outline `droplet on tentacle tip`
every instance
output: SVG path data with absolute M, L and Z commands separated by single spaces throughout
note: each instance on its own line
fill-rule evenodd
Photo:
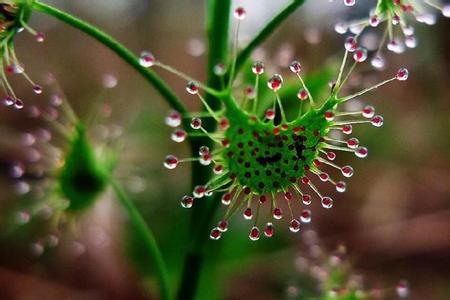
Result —
M 164 162 L 164 166 L 168 169 L 175 169 L 177 167 L 178 163 L 179 162 L 177 157 L 173 155 L 167 155 Z
M 167 117 L 165 119 L 166 126 L 167 125 L 171 127 L 177 127 L 181 125 L 182 117 L 180 113 L 176 111 L 171 111 Z
M 234 16 L 236 19 L 241 20 L 245 19 L 246 15 L 247 14 L 245 9 L 242 7 L 237 7 L 234 12 Z
M 198 94 L 199 90 L 199 84 L 197 82 L 193 81 L 189 81 L 186 86 L 186 90 L 188 93 L 193 95 Z
M 274 74 L 268 81 L 268 87 L 272 90 L 276 92 L 277 91 L 280 89 L 283 83 L 283 79 L 281 75 L 279 74 Z
M 327 209 L 331 208 L 333 205 L 333 201 L 330 197 L 326 196 L 324 196 L 323 198 L 322 196 L 321 202 L 322 206 Z
M 147 51 L 142 51 L 140 55 L 139 60 L 140 65 L 147 68 L 152 67 L 155 63 L 156 62 L 155 58 L 153 54 Z
M 191 208 L 193 204 L 194 200 L 195 199 L 191 196 L 185 195 L 184 197 L 183 195 L 181 202 L 181 206 L 184 208 Z
M 292 219 L 290 223 L 289 228 L 290 231 L 295 233 L 299 231 L 300 229 L 300 222 L 296 219 Z
M 253 226 L 250 231 L 249 236 L 249 238 L 253 241 L 255 241 L 259 239 L 260 237 L 260 232 L 258 228 L 259 227 Z
M 252 66 L 252 72 L 257 75 L 259 75 L 263 74 L 265 70 L 265 66 L 263 62 L 259 61 L 255 61 Z

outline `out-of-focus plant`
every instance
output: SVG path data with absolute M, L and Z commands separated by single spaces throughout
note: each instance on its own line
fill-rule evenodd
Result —
M 264 218 L 263 230 L 266 237 L 271 237 L 275 230 L 271 219 L 279 220 L 286 214 L 290 220 L 289 231 L 298 232 L 302 223 L 311 222 L 311 211 L 306 208 L 316 197 L 326 209 L 333 207 L 332 197 L 323 195 L 313 180 L 331 183 L 338 192 L 345 192 L 346 182 L 335 180 L 321 169 L 321 165 L 327 165 L 335 169 L 345 177 L 351 177 L 355 171 L 350 165 L 339 166 L 333 162 L 336 156 L 335 151 L 352 152 L 359 158 L 367 157 L 368 149 L 360 145 L 358 138 L 343 139 L 342 135 L 352 134 L 352 125 L 368 123 L 380 128 L 384 121 L 371 105 L 357 110 L 348 110 L 343 104 L 394 80 L 405 81 L 408 77 L 408 70 L 402 67 L 391 78 L 369 87 L 362 87 L 354 93 L 342 94 L 350 76 L 357 66 L 369 58 L 369 52 L 358 44 L 358 35 L 368 26 L 386 20 L 388 24 L 384 36 L 389 35 L 391 48 L 394 40 L 392 25 L 400 24 L 404 32 L 407 27 L 403 14 L 415 9 L 405 1 L 379 0 L 375 17 L 357 26 L 341 25 L 336 29 L 343 34 L 349 28 L 357 35 L 346 38 L 345 51 L 340 65 L 326 95 L 315 91 L 302 74 L 302 64 L 295 59 L 289 66 L 291 76 L 286 81 L 281 74 L 265 75 L 265 63 L 249 61 L 250 54 L 293 12 L 303 4 L 305 0 L 294 0 L 280 12 L 240 52 L 238 45 L 239 28 L 247 13 L 243 7 L 232 8 L 231 0 L 207 0 L 206 32 L 208 37 L 207 83 L 202 83 L 160 61 L 148 50 L 137 56 L 112 37 L 90 24 L 43 2 L 35 0 L 9 0 L 0 2 L 3 31 L 1 38 L 2 61 L 14 72 L 25 74 L 14 54 L 13 37 L 23 28 L 36 35 L 37 41 L 43 41 L 43 35 L 28 27 L 27 20 L 33 10 L 50 15 L 88 34 L 112 50 L 143 76 L 156 88 L 173 110 L 165 120 L 168 125 L 176 128 L 172 135 L 174 142 L 189 141 L 193 157 L 180 159 L 173 155 L 167 156 L 163 165 L 172 170 L 182 162 L 192 162 L 192 195 L 182 197 L 181 205 L 189 209 L 196 201 L 192 214 L 191 234 L 178 293 L 178 299 L 194 299 L 209 238 L 216 240 L 227 230 L 230 217 L 243 206 L 245 219 L 254 220 L 249 235 L 251 241 L 260 239 L 260 220 Z M 86 136 L 86 125 L 73 118 L 67 154 L 63 156 L 57 179 L 59 190 L 68 200 L 65 210 L 79 212 L 90 206 L 107 186 L 111 186 L 128 214 L 136 232 L 142 239 L 158 276 L 162 299 L 173 298 L 165 265 L 153 235 L 141 215 L 111 175 L 114 160 L 102 161 L 95 156 L 92 146 Z M 188 93 L 198 98 L 203 110 L 199 112 L 190 112 L 165 82 L 154 71 L 156 67 L 176 75 L 187 82 L 186 89 Z M 15 95 L 3 72 L 2 79 L 6 94 L 4 103 L 20 108 L 24 105 Z M 287 92 L 288 88 L 298 97 L 297 113 L 288 119 L 284 106 L 293 93 Z M 220 203 L 229 207 L 221 221 L 210 231 L 210 227 Z M 232 14 L 235 20 L 231 47 L 229 36 Z M 36 93 L 40 94 L 43 89 L 30 80 Z M 283 213 L 279 204 L 285 202 L 288 213 Z M 202 167 L 214 164 L 213 170 Z M 356 1 L 343 1 L 352 6 Z M 264 208 L 269 217 L 262 217 Z M 442 7 L 445 16 L 448 9 Z M 379 56 L 378 51 L 371 62 Z M 213 199 L 196 200 L 204 197 Z
M 286 290 L 288 299 L 307 299 L 326 300 L 330 299 L 349 300 L 355 300 L 400 299 L 407 298 L 410 294 L 408 281 L 400 280 L 396 286 L 387 288 L 372 286 L 364 280 L 363 276 L 354 270 L 352 259 L 344 245 L 340 245 L 333 251 L 327 251 L 325 247 L 321 244 L 316 232 L 312 230 L 302 231 L 302 237 L 303 243 L 295 260 L 296 275 L 291 278 L 290 283 Z

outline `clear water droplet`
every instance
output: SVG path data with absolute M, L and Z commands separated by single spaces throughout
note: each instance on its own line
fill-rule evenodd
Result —
M 186 131 L 185 131 L 182 129 L 176 129 L 171 135 L 171 139 L 175 142 L 179 143 L 184 141 L 186 139 L 187 135 Z
M 194 202 L 194 198 L 191 196 L 186 195 L 182 197 L 181 202 L 181 206 L 184 208 L 190 208 L 192 207 Z
M 353 176 L 354 172 L 353 168 L 351 166 L 347 165 L 341 168 L 341 173 L 342 171 L 343 176 L 348 177 L 349 177 Z
M 355 149 L 355 155 L 359 158 L 363 158 L 367 157 L 368 153 L 368 149 L 365 147 L 359 147 Z
M 197 82 L 193 81 L 189 81 L 186 86 L 186 90 L 188 93 L 193 95 L 198 94 L 199 90 L 199 84 Z
M 292 72 L 296 74 L 300 73 L 302 69 L 301 63 L 299 61 L 295 60 L 293 61 L 292 61 L 289 67 L 291 71 Z
M 241 20 L 245 19 L 246 15 L 247 14 L 245 9 L 242 7 L 237 7 L 234 12 L 234 16 L 236 19 Z
M 344 181 L 340 181 L 336 183 L 336 188 L 337 192 L 338 192 L 342 193 L 346 191 L 347 186 L 345 182 Z
M 171 127 L 176 127 L 180 126 L 182 121 L 182 117 L 180 113 L 176 111 L 171 111 L 167 117 L 165 119 L 166 126 L 167 125 Z
M 396 76 L 397 80 L 402 81 L 404 81 L 408 79 L 409 75 L 409 71 L 405 68 L 400 68 L 397 72 Z
M 306 209 L 304 210 L 303 210 L 300 216 L 300 221 L 303 223 L 310 223 L 311 221 L 311 210 Z
M 283 82 L 283 79 L 281 75 L 279 74 L 275 74 L 269 79 L 267 83 L 269 88 L 274 91 L 278 91 L 282 86 Z
M 371 60 L 371 64 L 374 68 L 379 69 L 383 69 L 385 66 L 385 62 L 384 58 L 380 55 L 375 55 Z
M 193 117 L 195 118 L 192 118 L 190 125 L 193 129 L 200 129 L 202 124 L 201 119 L 197 117 Z
M 295 233 L 299 231 L 300 229 L 300 222 L 296 219 L 294 219 L 290 221 L 289 229 L 290 231 Z
M 381 127 L 383 125 L 384 121 L 383 117 L 381 115 L 378 115 L 374 116 L 371 120 L 371 124 L 376 127 Z
M 147 51 L 142 51 L 140 55 L 139 60 L 140 65 L 147 68 L 151 67 L 156 63 L 155 58 L 153 54 Z
M 255 61 L 252 66 L 252 72 L 257 75 L 259 75 L 263 74 L 265 70 L 265 66 L 263 62 L 259 61 Z
M 323 198 L 322 196 L 321 202 L 322 206 L 327 209 L 328 209 L 332 208 L 333 204 L 333 200 L 329 197 L 328 196 L 324 196 Z
M 270 222 L 268 222 L 265 227 L 264 231 L 264 235 L 269 238 L 273 236 L 274 232 L 274 227 L 272 223 Z
M 40 43 L 45 41 L 45 34 L 41 32 L 38 32 L 35 37 L 36 41 Z
M 217 228 L 213 228 L 210 233 L 210 237 L 212 240 L 216 240 L 220 239 L 221 235 L 221 231 L 216 227 Z
M 259 227 L 253 226 L 250 231 L 249 236 L 250 240 L 254 241 L 259 240 L 260 236 L 260 232 L 258 228 Z
M 177 167 L 178 163 L 179 162 L 177 157 L 173 155 L 167 155 L 164 162 L 164 166 L 168 169 L 175 169 Z

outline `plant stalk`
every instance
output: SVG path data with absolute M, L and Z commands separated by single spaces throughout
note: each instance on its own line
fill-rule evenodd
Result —
M 151 230 L 148 226 L 140 213 L 132 201 L 128 198 L 123 189 L 118 183 L 112 180 L 111 183 L 113 189 L 119 201 L 127 213 L 130 221 L 136 232 L 143 239 L 143 243 L 152 261 L 159 283 L 161 299 L 166 300 L 170 300 L 172 299 L 170 291 L 169 277 L 167 271 L 161 252 Z

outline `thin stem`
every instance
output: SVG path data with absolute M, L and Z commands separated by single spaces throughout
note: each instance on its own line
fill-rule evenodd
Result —
M 162 79 L 151 70 L 140 65 L 138 57 L 131 51 L 112 37 L 94 26 L 76 17 L 49 5 L 36 0 L 33 4 L 33 9 L 42 13 L 44 13 L 54 17 L 71 26 L 80 30 L 94 38 L 113 51 L 126 62 L 143 76 L 150 84 L 154 86 L 157 90 L 170 105 L 174 109 L 182 113 L 187 111 L 184 105 L 170 88 L 166 84 Z
M 260 45 L 280 26 L 282 22 L 286 19 L 299 7 L 307 0 L 293 0 L 292 3 L 287 6 L 266 25 L 242 51 L 238 55 L 236 61 L 235 72 L 234 74 L 238 73 L 246 61 L 250 56 L 253 51 Z M 233 81 L 234 78 L 228 78 L 228 80 Z
M 186 256 L 184 261 L 183 270 L 177 297 L 181 300 L 190 300 L 195 299 L 198 287 L 201 277 L 205 253 L 205 247 L 209 238 L 209 231 L 211 228 L 211 222 L 220 203 L 220 193 L 216 193 L 212 201 L 200 201 L 193 207 L 192 219 L 190 229 L 191 234 Z M 227 64 L 229 49 L 229 30 L 230 20 L 231 0 L 207 0 L 206 22 L 207 26 L 208 47 L 207 86 L 213 89 L 218 90 L 222 88 L 223 76 L 219 76 L 214 73 L 214 67 L 219 63 Z M 194 163 L 192 167 L 192 186 L 205 184 L 211 178 L 212 172 L 203 167 L 198 163 Z M 207 139 L 195 139 L 191 144 L 191 150 L 194 154 L 201 145 L 205 145 L 213 149 L 214 143 Z M 220 103 L 214 95 L 205 94 L 205 102 L 214 110 L 220 109 Z M 236 106 L 228 90 L 228 94 L 221 98 L 227 108 L 228 112 Z M 214 131 L 216 124 L 213 119 L 206 119 L 203 123 L 203 127 L 210 132 Z
M 139 212 L 131 200 L 128 198 L 123 189 L 118 183 L 112 180 L 111 183 L 113 189 L 119 201 L 127 213 L 130 221 L 136 231 L 142 239 L 143 244 L 146 248 L 147 252 L 150 256 L 154 266 L 159 282 L 161 298 L 167 300 L 172 299 L 170 293 L 169 277 L 168 276 L 167 269 L 163 260 L 162 255 L 152 232 Z

